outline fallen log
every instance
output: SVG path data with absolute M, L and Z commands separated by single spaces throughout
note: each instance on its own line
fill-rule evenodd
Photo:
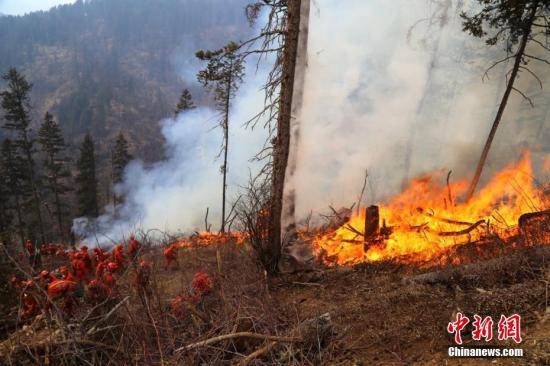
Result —
M 521 215 L 518 221 L 519 230 L 524 239 L 527 243 L 534 244 L 538 242 L 550 242 L 550 209 L 544 211 L 527 213 Z
M 325 313 L 319 317 L 308 319 L 298 325 L 298 326 L 291 330 L 289 338 L 298 339 L 294 342 L 292 344 L 301 349 L 310 349 L 317 348 L 316 351 L 320 351 L 319 348 L 330 333 L 332 329 L 331 318 L 329 313 Z M 256 359 L 276 349 L 280 345 L 280 341 L 274 340 L 269 342 L 239 361 L 237 366 L 246 366 Z
M 512 266 L 517 266 L 523 259 L 533 268 L 549 265 L 547 261 L 550 257 L 550 245 L 533 247 L 519 250 L 506 256 L 496 258 L 485 261 L 451 267 L 417 275 L 405 277 L 402 281 L 407 284 L 415 283 L 418 284 L 435 284 L 448 282 L 454 279 L 466 276 L 476 272 L 495 271 Z
M 531 220 L 535 219 L 539 219 L 550 220 L 550 209 L 545 210 L 537 212 L 526 213 L 521 215 L 518 220 L 518 225 L 522 231 L 523 230 L 526 229 L 525 228 Z
M 176 353 L 206 346 L 226 340 L 230 339 L 241 338 L 247 338 L 264 340 L 268 340 L 280 342 L 295 342 L 300 340 L 297 338 L 276 336 L 272 335 L 267 335 L 250 332 L 237 332 L 213 337 L 203 341 L 193 343 L 179 348 L 175 350 Z

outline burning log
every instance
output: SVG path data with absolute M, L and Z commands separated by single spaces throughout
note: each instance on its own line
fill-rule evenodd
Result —
M 365 225 L 364 238 L 365 242 L 376 237 L 379 232 L 379 206 L 373 205 L 366 208 L 365 215 Z
M 521 215 L 518 220 L 518 225 L 523 234 L 529 226 L 534 225 L 540 226 L 541 231 L 546 231 L 550 230 L 550 209 L 545 210 L 537 212 L 526 213 Z
M 550 209 L 538 212 L 526 213 L 519 217 L 518 222 L 519 230 L 526 243 L 534 244 L 542 242 L 543 243 L 550 243 Z
M 485 223 L 485 220 L 480 220 L 478 221 L 467 228 L 459 231 L 449 232 L 438 232 L 437 234 L 440 236 L 457 236 L 464 235 L 468 234 L 482 224 Z
M 337 229 L 348 222 L 352 215 L 352 209 L 345 207 L 343 207 L 338 210 L 334 209 L 333 207 L 329 206 L 333 214 L 331 215 L 322 215 L 328 222 L 319 229 L 322 231 L 333 231 Z

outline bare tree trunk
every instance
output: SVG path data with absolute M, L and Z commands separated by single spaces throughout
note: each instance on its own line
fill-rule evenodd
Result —
M 35 212 L 39 227 L 42 244 L 46 243 L 45 242 L 45 234 L 42 216 L 40 206 L 40 198 L 36 181 L 35 176 L 34 168 L 32 162 L 33 162 L 30 149 L 26 145 L 24 151 L 29 171 L 28 170 L 29 177 L 33 198 Z M 29 139 L 25 131 L 23 138 L 24 137 L 25 144 L 28 144 Z M 34 246 L 37 246 L 36 242 Z
M 280 93 L 279 110 L 277 121 L 277 135 L 274 142 L 273 151 L 273 166 L 271 187 L 270 216 L 268 231 L 268 250 L 269 256 L 268 271 L 277 272 L 277 265 L 281 255 L 281 223 L 285 177 L 289 154 L 291 114 L 298 43 L 300 16 L 301 0 L 288 0 L 285 41 L 282 59 L 282 76 Z
M 58 224 L 59 233 L 62 241 L 65 242 L 65 238 L 66 238 L 64 229 L 63 225 L 63 221 L 61 209 L 61 203 L 57 189 L 56 187 L 54 190 L 56 208 L 57 212 L 56 213 Z M 57 185 L 57 181 L 53 184 Z
M 500 104 L 488 137 L 485 144 L 477 166 L 476 171 L 467 192 L 466 201 L 470 200 L 474 194 L 487 158 L 493 140 L 502 117 L 512 90 L 514 89 L 514 83 L 519 71 L 524 54 L 524 52 L 530 37 L 532 25 L 535 18 L 538 5 L 536 2 L 531 9 L 529 15 L 526 20 L 525 27 L 515 59 L 514 65 L 504 94 Z
M 228 146 L 229 138 L 229 122 L 230 104 L 231 92 L 232 76 L 233 68 L 231 65 L 229 75 L 229 79 L 226 86 L 226 95 L 224 115 L 223 129 L 224 133 L 224 151 L 223 174 L 222 199 L 222 208 L 221 227 L 220 232 L 223 233 L 225 232 L 226 217 L 225 218 L 226 206 L 227 177 Z

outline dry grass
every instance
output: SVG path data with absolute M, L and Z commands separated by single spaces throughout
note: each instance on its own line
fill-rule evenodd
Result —
M 273 365 L 472 364 L 489 363 L 493 360 L 451 360 L 446 356 L 447 348 L 451 343 L 445 327 L 457 309 L 469 315 L 476 313 L 496 317 L 514 312 L 523 316 L 525 358 L 501 360 L 507 364 L 544 364 L 549 362 L 548 289 L 549 273 L 548 262 L 541 258 L 525 258 L 515 266 L 486 270 L 473 270 L 466 276 L 432 284 L 421 284 L 403 280 L 403 276 L 414 276 L 420 271 L 412 267 L 388 263 L 361 265 L 350 269 L 340 268 L 323 269 L 268 278 L 245 245 L 220 244 L 224 272 L 217 274 L 216 246 L 182 248 L 179 252 L 178 264 L 166 270 L 160 248 L 150 247 L 143 249 L 141 257 L 152 262 L 153 268 L 150 285 L 145 295 L 140 295 L 132 285 L 135 269 L 131 268 L 119 280 L 117 294 L 103 303 L 97 304 L 81 300 L 82 305 L 74 317 L 40 317 L 22 331 L 21 324 L 12 329 L 11 344 L 5 342 L 0 345 L 4 363 L 18 365 L 38 364 L 63 365 L 103 364 L 174 365 L 232 365 L 266 344 L 262 339 L 236 338 L 185 351 L 175 351 L 191 343 L 230 333 L 245 332 L 288 337 L 295 328 L 306 320 L 328 312 L 332 321 L 332 332 L 329 338 L 318 344 L 282 343 L 252 362 L 257 365 Z M 178 316 L 171 311 L 170 302 L 176 295 L 190 290 L 193 274 L 202 270 L 215 278 L 214 291 L 193 307 Z

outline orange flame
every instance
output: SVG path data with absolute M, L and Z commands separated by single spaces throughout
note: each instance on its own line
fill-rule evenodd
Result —
M 206 246 L 216 244 L 224 244 L 228 243 L 233 242 L 237 244 L 243 244 L 247 237 L 244 233 L 236 232 L 220 233 L 216 233 L 203 231 L 196 234 L 188 238 L 183 239 L 177 242 L 176 246 L 180 247 L 201 246 Z
M 535 187 L 530 157 L 527 152 L 518 163 L 511 165 L 494 175 L 490 182 L 468 202 L 459 202 L 456 198 L 464 194 L 469 182 L 465 180 L 447 185 L 438 183 L 443 180 L 441 171 L 434 174 L 418 177 L 399 195 L 393 198 L 386 204 L 379 207 L 380 223 L 386 225 L 387 235 L 372 243 L 365 244 L 362 235 L 365 225 L 365 212 L 353 215 L 350 221 L 331 233 L 317 236 L 314 240 L 314 251 L 329 264 L 350 265 L 359 263 L 386 260 L 414 263 L 420 263 L 436 259 L 449 248 L 477 240 L 486 235 L 498 234 L 500 238 L 507 238 L 517 233 L 517 220 L 523 213 L 544 210 L 543 193 Z

